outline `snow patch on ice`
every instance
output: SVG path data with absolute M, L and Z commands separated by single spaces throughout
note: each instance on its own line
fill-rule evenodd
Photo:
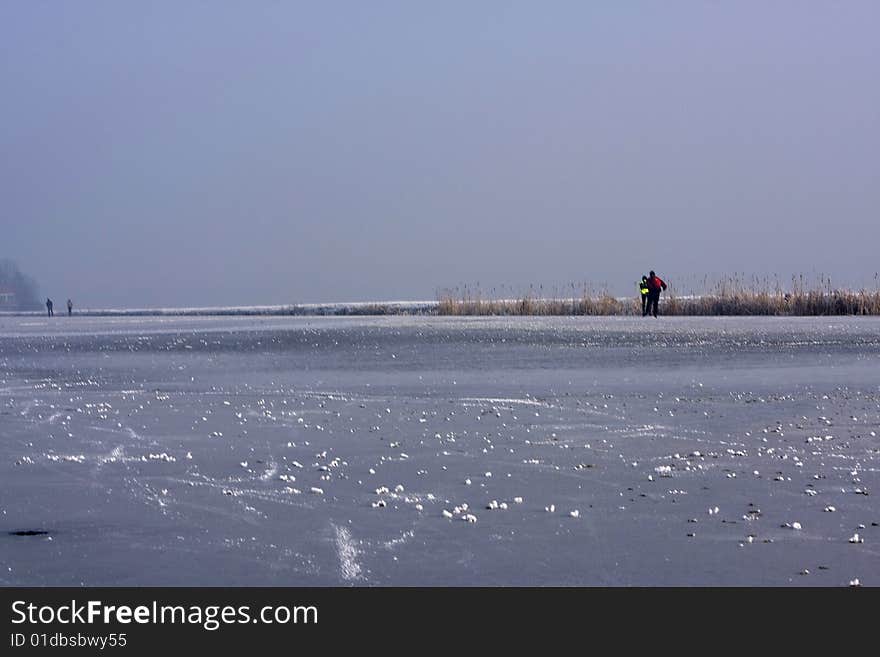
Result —
M 347 581 L 353 581 L 361 579 L 361 567 L 358 560 L 360 553 L 353 540 L 350 532 L 347 528 L 333 525 L 337 555 L 340 562 L 340 573 L 343 579 Z
M 405 543 L 414 536 L 414 530 L 407 530 L 402 533 L 399 537 L 384 542 L 384 548 L 390 550 L 396 548 L 396 547 Z
M 495 404 L 524 405 L 536 406 L 546 408 L 551 408 L 550 404 L 541 401 L 525 398 L 504 398 L 470 397 L 468 398 L 462 398 L 461 402 L 470 402 Z
M 274 461 L 269 463 L 267 468 L 264 473 L 260 475 L 260 480 L 264 481 L 268 481 L 272 479 L 277 475 L 279 468 L 278 464 Z

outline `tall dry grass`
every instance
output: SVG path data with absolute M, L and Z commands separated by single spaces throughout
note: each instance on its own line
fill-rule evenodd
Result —
M 848 290 L 835 288 L 829 277 L 822 275 L 812 282 L 803 276 L 794 277 L 784 286 L 778 277 L 751 277 L 736 274 L 711 281 L 704 277 L 695 288 L 679 295 L 672 281 L 668 291 L 661 295 L 660 314 L 675 316 L 811 316 L 880 315 L 880 282 L 875 274 L 873 289 Z M 594 292 L 589 285 L 572 285 L 546 292 L 542 288 L 531 287 L 523 293 L 498 295 L 496 289 L 485 295 L 479 288 L 464 287 L 443 290 L 438 293 L 437 314 L 442 315 L 641 315 L 641 308 L 637 291 L 630 297 L 614 297 L 604 289 Z
M 574 284 L 562 290 L 558 289 L 545 291 L 542 287 L 531 287 L 526 291 L 517 295 L 502 291 L 503 296 L 499 296 L 494 289 L 489 295 L 485 294 L 478 288 L 464 287 L 443 290 L 438 293 L 437 314 L 442 315 L 458 315 L 473 316 L 496 315 L 620 315 L 635 314 L 640 311 L 637 300 L 616 298 L 604 291 L 593 293 L 588 286 L 583 286 L 579 289 Z

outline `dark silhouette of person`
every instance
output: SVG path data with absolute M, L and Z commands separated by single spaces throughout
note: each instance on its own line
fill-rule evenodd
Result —
M 649 291 L 649 288 L 647 284 L 647 276 L 643 275 L 640 282 L 638 283 L 640 294 L 642 313 L 644 317 L 646 314 L 647 303 Z
M 68 299 L 67 302 L 68 315 L 72 317 L 72 312 L 73 304 L 71 299 Z
M 47 298 L 46 305 L 49 318 L 50 317 L 54 316 L 53 307 L 53 303 L 50 298 Z
M 656 318 L 658 315 L 658 310 L 659 300 L 661 292 L 667 289 L 667 284 L 660 278 L 659 278 L 652 269 L 646 282 L 649 289 L 646 308 L 643 315 L 652 314 Z

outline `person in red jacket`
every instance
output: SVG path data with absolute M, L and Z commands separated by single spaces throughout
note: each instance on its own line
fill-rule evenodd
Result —
M 649 288 L 647 303 L 643 316 L 651 314 L 656 318 L 658 314 L 658 309 L 660 294 L 667 289 L 667 284 L 660 278 L 659 278 L 652 269 L 649 274 L 647 281 L 648 290 Z

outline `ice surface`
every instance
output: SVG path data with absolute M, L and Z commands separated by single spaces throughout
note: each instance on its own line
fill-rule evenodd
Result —
M 543 585 L 724 584 L 876 585 L 880 566 L 878 461 L 880 457 L 880 318 L 724 318 L 156 317 L 4 317 L 0 321 L 0 585 Z

